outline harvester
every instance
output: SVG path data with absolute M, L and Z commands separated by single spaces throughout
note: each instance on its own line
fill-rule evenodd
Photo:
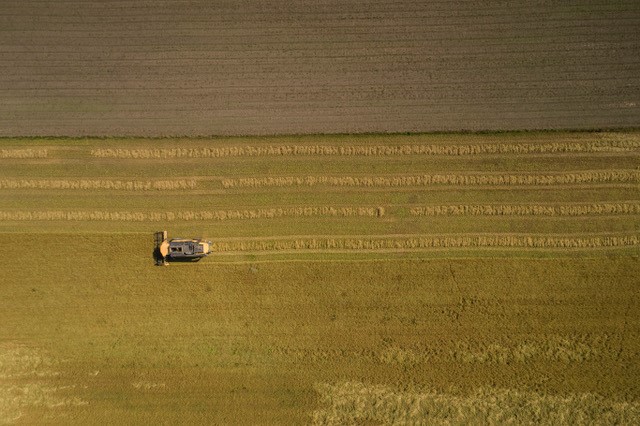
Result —
M 198 261 L 212 252 L 212 242 L 204 240 L 200 238 L 189 239 L 183 238 L 175 238 L 168 240 L 167 231 L 160 231 L 154 233 L 155 246 L 154 257 L 156 265 L 167 265 L 169 261 Z

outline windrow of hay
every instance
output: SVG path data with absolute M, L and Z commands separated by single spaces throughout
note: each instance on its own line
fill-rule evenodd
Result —
M 636 235 L 601 236 L 549 236 L 500 234 L 496 235 L 458 235 L 436 236 L 407 236 L 403 237 L 383 236 L 349 237 L 312 237 L 281 239 L 220 240 L 214 241 L 212 249 L 217 252 L 276 251 L 320 250 L 373 251 L 379 250 L 386 251 L 406 251 L 430 249 L 474 248 L 478 247 L 497 248 L 534 248 L 561 249 L 623 247 L 636 246 L 640 245 L 640 236 Z
M 596 141 L 574 142 L 524 143 L 510 142 L 498 143 L 460 144 L 413 144 L 391 145 L 305 145 L 293 144 L 236 146 L 218 147 L 149 149 L 101 148 L 91 150 L 91 156 L 99 158 L 144 159 L 207 158 L 277 156 L 384 156 L 429 155 L 457 156 L 491 154 L 542 154 L 565 153 L 582 153 L 632 151 L 640 148 L 640 140 L 619 140 L 611 138 Z
M 602 203 L 546 204 L 498 204 L 476 205 L 438 205 L 413 207 L 409 209 L 411 216 L 456 216 L 460 215 L 481 216 L 525 216 L 529 215 L 538 216 L 572 216 L 640 214 L 640 202 L 632 202 Z
M 457 395 L 432 391 L 397 390 L 388 386 L 346 381 L 334 384 L 323 383 L 315 386 L 319 396 L 319 408 L 312 413 L 312 423 L 316 425 L 340 425 L 373 422 L 381 424 L 540 424 L 547 425 L 570 424 L 637 424 L 640 420 L 640 402 L 616 402 L 591 393 L 574 393 L 562 396 L 507 389 L 479 388 L 469 395 Z
M 104 179 L 100 180 L 96 179 L 0 179 L 0 189 L 44 189 L 67 190 L 114 190 L 137 191 L 162 190 L 173 190 L 194 189 L 197 185 L 196 180 L 192 179 L 160 180 L 122 180 Z
M 59 210 L 37 211 L 0 211 L 0 221 L 113 221 L 136 222 L 185 221 L 214 221 L 256 219 L 266 219 L 286 217 L 312 217 L 316 216 L 335 217 L 378 217 L 384 215 L 384 209 L 380 207 L 341 207 L 319 206 L 309 206 L 305 207 L 266 208 L 256 209 L 232 210 L 188 211 L 141 212 L 121 211 L 67 211 Z
M 528 185 L 602 184 L 607 183 L 640 183 L 640 170 L 596 170 L 592 171 L 533 173 L 476 173 L 454 174 L 431 174 L 408 176 L 311 176 L 226 178 L 222 180 L 222 186 L 227 189 L 234 188 L 290 187 L 298 186 L 303 187 L 323 186 L 346 187 L 414 187 L 438 185 L 471 186 Z
M 26 149 L 0 149 L 0 159 L 30 159 L 47 158 L 48 154 L 48 149 L 36 149 L 28 148 Z

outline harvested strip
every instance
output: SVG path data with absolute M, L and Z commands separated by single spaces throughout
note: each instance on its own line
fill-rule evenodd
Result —
M 104 180 L 90 179 L 2 179 L 0 182 L 0 189 L 55 189 L 102 190 L 121 190 L 134 191 L 167 190 L 192 189 L 196 187 L 196 181 L 192 179 L 166 180 L 114 180 L 108 179 Z
M 482 247 L 493 248 L 590 248 L 613 247 L 627 247 L 640 245 L 640 236 L 634 235 L 600 236 L 552 236 L 497 234 L 493 235 L 402 236 L 328 237 L 317 237 L 239 240 L 214 241 L 213 250 L 217 252 L 276 251 L 315 251 L 319 250 L 362 251 L 380 251 L 399 250 L 418 251 L 428 249 L 451 248 L 478 248 Z
M 484 205 L 445 205 L 412 207 L 409 211 L 412 216 L 457 216 L 461 215 L 480 216 L 525 216 L 529 215 L 538 216 L 572 216 L 640 214 L 640 202 L 620 202 L 618 203 L 594 203 L 572 204 L 540 204 L 536 205 L 520 204 Z
M 26 159 L 47 158 L 48 154 L 48 149 L 0 149 L 0 159 Z
M 384 215 L 384 209 L 380 207 L 322 207 L 305 207 L 271 208 L 239 210 L 184 211 L 172 212 L 91 211 L 64 211 L 60 210 L 46 211 L 0 211 L 0 221 L 113 221 L 136 222 L 181 221 L 204 221 L 208 220 L 219 221 L 239 219 L 264 219 L 284 217 L 310 217 L 317 216 L 340 217 L 378 217 Z
M 606 140 L 583 142 L 523 143 L 508 143 L 454 144 L 447 145 L 427 144 L 380 145 L 302 145 L 290 144 L 261 146 L 257 145 L 245 146 L 187 148 L 149 149 L 100 148 L 91 150 L 91 156 L 99 158 L 146 159 L 207 158 L 236 157 L 284 156 L 384 156 L 429 155 L 457 156 L 491 154 L 535 154 L 558 153 L 586 153 L 632 151 L 640 148 L 640 140 Z
M 628 402 L 619 402 L 589 393 L 573 393 L 561 396 L 509 389 L 479 388 L 469 395 L 457 395 L 433 391 L 399 390 L 383 385 L 375 385 L 358 382 L 341 382 L 334 384 L 323 383 L 315 386 L 318 393 L 320 407 L 312 413 L 312 422 L 316 425 L 335 425 L 372 423 L 381 424 L 537 424 L 552 425 L 572 423 L 581 424 L 637 424 L 640 419 L 640 403 L 636 401 Z
M 464 174 L 437 174 L 406 176 L 344 176 L 340 177 L 330 176 L 272 177 L 222 179 L 223 188 L 259 188 L 264 187 L 325 186 L 348 187 L 401 187 L 443 185 L 459 185 L 466 186 L 489 185 L 553 185 L 576 184 L 613 183 L 640 183 L 640 170 L 597 170 L 565 173 L 560 172 L 521 174 L 506 173 Z

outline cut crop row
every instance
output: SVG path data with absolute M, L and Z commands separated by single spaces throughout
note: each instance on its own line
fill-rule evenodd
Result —
M 250 146 L 152 149 L 101 148 L 91 150 L 91 156 L 100 158 L 145 159 L 208 158 L 235 157 L 283 156 L 383 156 L 428 155 L 457 156 L 491 154 L 540 154 L 563 153 L 586 153 L 632 151 L 640 148 L 640 140 L 599 140 L 601 141 L 534 143 L 507 143 L 453 144 L 448 145 L 428 144 L 372 145 L 301 145 L 291 144 L 260 146 L 256 145 Z
M 384 209 L 380 207 L 343 207 L 316 206 L 308 207 L 272 208 L 236 210 L 222 210 L 162 212 L 100 211 L 66 211 L 60 210 L 38 211 L 0 211 L 0 221 L 114 221 L 137 222 L 184 221 L 219 221 L 239 219 L 265 219 L 285 217 L 312 217 L 316 216 L 339 217 L 376 217 L 384 215 Z
M 638 246 L 640 242 L 640 237 L 636 235 L 610 236 L 554 236 L 524 235 L 463 235 L 390 237 L 382 236 L 360 237 L 337 237 L 333 238 L 313 237 L 282 239 L 241 240 L 215 241 L 212 248 L 217 252 L 274 251 L 317 250 L 346 250 L 350 251 L 371 250 L 416 250 L 440 248 L 473 248 L 477 247 L 530 248 L 589 248 Z
M 228 178 L 222 180 L 222 187 L 227 188 L 240 188 L 324 186 L 349 187 L 401 187 L 443 185 L 481 186 L 488 185 L 492 186 L 501 185 L 552 185 L 575 184 L 628 183 L 640 183 L 640 170 L 595 170 L 563 173 L 559 172 L 521 174 L 507 173 L 497 173 L 431 174 L 407 176 L 309 176 Z
M 481 216 L 570 216 L 603 215 L 640 214 L 640 202 L 620 202 L 618 203 L 595 203 L 573 204 L 551 204 L 529 205 L 524 204 L 490 205 L 446 205 L 411 207 L 409 210 L 411 215 L 416 216 L 456 216 L 460 215 Z
M 160 190 L 173 190 L 194 189 L 196 186 L 196 181 L 192 179 L 162 180 L 119 180 L 105 179 L 101 180 L 95 179 L 0 179 L 0 189 L 44 189 L 67 190 L 114 190 L 137 191 Z

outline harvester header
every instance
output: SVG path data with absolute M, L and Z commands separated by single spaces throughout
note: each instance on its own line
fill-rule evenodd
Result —
M 159 231 L 154 233 L 155 248 L 154 253 L 154 257 L 157 265 L 166 265 L 171 261 L 197 261 L 211 253 L 212 246 L 212 242 L 199 238 L 195 238 L 189 239 L 180 237 L 169 240 L 167 231 Z

